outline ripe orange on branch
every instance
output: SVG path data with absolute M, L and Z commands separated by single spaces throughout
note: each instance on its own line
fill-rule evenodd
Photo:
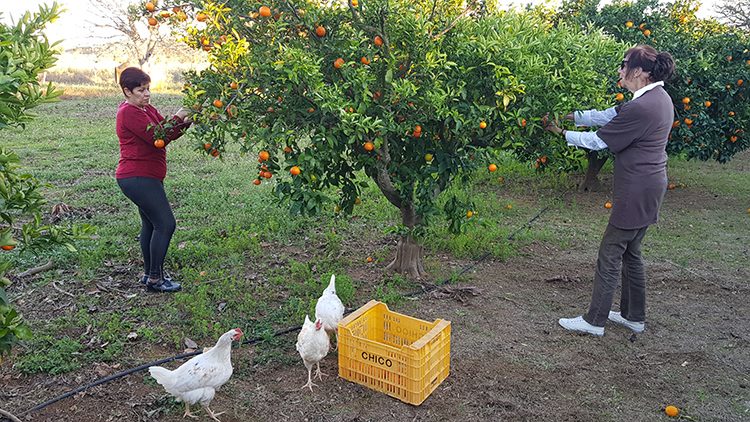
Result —
M 154 3 L 150 2 L 147 2 L 145 5 L 146 10 L 150 12 L 152 12 L 155 10 L 155 6 Z
M 154 141 L 154 145 L 155 147 L 160 149 L 165 147 L 165 141 L 162 139 L 157 139 Z
M 219 99 L 215 99 L 213 102 L 213 105 L 218 108 L 220 108 L 224 106 L 223 101 Z
M 686 105 L 690 103 L 690 101 L 691 101 L 689 97 L 685 97 L 682 99 L 682 103 Z
M 291 166 L 290 173 L 294 176 L 296 176 L 300 174 L 301 172 L 300 168 L 297 166 L 293 166 L 292 168 Z
M 1 247 L 0 248 L 6 251 L 10 251 L 14 249 L 16 247 L 13 245 L 4 245 Z
M 200 22 L 202 22 L 206 21 L 208 16 L 204 13 L 203 12 L 199 12 L 196 16 L 196 20 Z
M 608 202 L 605 202 L 604 207 L 607 209 L 611 209 L 613 205 L 612 204 L 610 201 L 606 201 Z
M 321 38 L 325 36 L 327 32 L 325 28 L 322 26 L 316 26 L 315 31 L 316 35 Z
M 494 164 L 490 164 L 488 167 L 489 172 L 495 172 L 497 169 L 497 165 L 493 163 Z
M 670 417 L 675 417 L 679 415 L 679 410 L 676 406 L 670 405 L 665 408 L 665 413 Z
M 158 23 L 157 19 L 153 17 L 149 17 L 148 20 L 148 22 L 150 26 L 154 26 L 158 25 Z
M 373 143 L 368 141 L 369 142 L 365 142 L 364 147 L 365 150 L 369 152 L 373 151 L 374 149 L 374 145 Z
M 487 123 L 485 121 L 481 121 L 479 124 L 479 126 L 481 129 L 485 129 L 487 127 Z
M 343 59 L 344 58 L 337 58 L 334 62 L 333 64 L 334 68 L 339 69 L 343 66 L 345 62 Z
M 373 43 L 374 41 L 375 46 L 379 47 L 383 45 L 383 40 L 381 36 L 377 35 L 374 38 Z
M 259 154 L 259 159 L 262 161 L 267 161 L 270 157 L 270 155 L 268 151 L 262 150 Z
M 261 6 L 259 9 L 259 13 L 261 17 L 270 17 L 271 15 L 271 11 L 269 7 L 265 6 Z
M 624 95 L 621 93 L 617 93 L 615 96 L 616 101 L 623 101 L 624 99 Z

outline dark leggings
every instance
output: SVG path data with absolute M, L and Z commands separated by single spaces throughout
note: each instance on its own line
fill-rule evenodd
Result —
M 162 181 L 153 178 L 141 177 L 132 177 L 117 180 L 118 184 L 122 191 L 131 201 L 137 205 L 142 222 L 142 226 L 140 234 L 140 244 L 143 256 L 144 266 L 144 273 L 153 279 L 163 279 L 163 264 L 171 239 L 176 227 L 176 222 L 165 193 Z

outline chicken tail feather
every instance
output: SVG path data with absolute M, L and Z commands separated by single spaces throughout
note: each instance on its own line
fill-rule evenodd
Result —
M 158 366 L 149 367 L 149 372 L 152 377 L 161 385 L 168 391 L 169 391 L 171 385 L 173 380 L 172 371 L 162 367 Z

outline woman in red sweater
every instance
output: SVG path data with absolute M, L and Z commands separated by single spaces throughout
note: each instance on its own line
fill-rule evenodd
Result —
M 150 77 L 138 68 L 131 67 L 124 70 L 121 74 L 119 82 L 126 100 L 119 105 L 116 121 L 116 130 L 120 145 L 120 157 L 116 173 L 117 182 L 122 191 L 138 208 L 142 223 L 140 235 L 140 244 L 143 256 L 145 274 L 140 280 L 148 289 L 161 292 L 175 292 L 181 289 L 181 285 L 165 275 L 163 264 L 176 224 L 174 217 L 163 186 L 163 180 L 166 175 L 166 153 L 165 146 L 182 135 L 190 124 L 186 119 L 189 112 L 182 107 L 171 119 L 167 120 L 150 104 Z M 162 140 L 157 141 L 155 134 L 155 127 L 166 128 L 166 134 Z

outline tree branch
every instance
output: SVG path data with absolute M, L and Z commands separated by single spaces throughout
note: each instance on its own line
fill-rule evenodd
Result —
M 468 6 L 462 13 L 457 16 L 451 24 L 445 29 L 431 38 L 434 40 L 437 39 L 441 37 L 451 30 L 463 17 L 473 10 L 472 6 Z

